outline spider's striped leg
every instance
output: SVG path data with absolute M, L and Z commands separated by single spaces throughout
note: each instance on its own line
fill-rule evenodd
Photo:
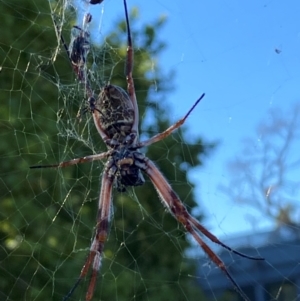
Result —
M 247 258 L 253 260 L 266 260 L 262 257 L 256 257 L 247 255 L 237 251 L 231 248 L 222 242 L 214 235 L 198 222 L 194 217 L 190 216 L 189 215 L 189 219 L 193 226 L 195 228 L 202 233 L 212 241 L 215 243 L 220 245 L 226 249 L 242 257 Z
M 167 181 L 152 161 L 146 158 L 145 161 L 145 166 L 144 170 L 147 174 L 151 180 L 155 187 L 163 203 L 170 212 L 184 227 L 188 232 L 192 235 L 199 245 L 207 255 L 220 269 L 228 278 L 231 282 L 236 291 L 238 292 L 245 301 L 251 301 L 245 294 L 230 274 L 222 260 L 218 257 L 210 247 L 203 241 L 199 234 L 198 230 L 204 233 L 208 238 L 212 239 L 213 235 L 209 231 L 204 228 L 198 227 L 199 222 L 195 227 L 195 222 L 194 218 L 190 215 L 184 205 L 171 187 Z M 223 246 L 230 250 L 233 250 L 223 244 L 218 240 L 212 240 L 217 243 Z M 250 258 L 253 259 L 262 259 L 260 258 Z M 202 231 L 204 229 L 207 231 Z
M 126 0 L 124 0 L 124 7 L 126 20 L 127 32 L 127 52 L 126 61 L 125 72 L 127 84 L 127 91 L 133 106 L 134 110 L 134 123 L 131 129 L 132 133 L 138 133 L 139 117 L 139 111 L 135 92 L 133 76 L 132 74 L 133 70 L 134 52 L 132 44 L 132 41 L 130 27 L 128 14 Z
M 194 104 L 186 114 L 184 117 L 179 120 L 174 124 L 164 131 L 160 133 L 145 141 L 139 142 L 137 144 L 137 148 L 140 148 L 145 146 L 150 145 L 166 138 L 167 137 L 174 131 L 184 124 L 184 123 L 188 117 L 194 109 L 202 99 L 205 95 L 204 92 L 200 97 Z
M 47 168 L 61 168 L 82 163 L 91 162 L 93 161 L 106 159 L 110 154 L 111 156 L 111 151 L 107 151 L 100 154 L 92 155 L 80 158 L 78 158 L 63 162 L 57 164 L 45 165 L 40 165 L 30 166 L 30 169 Z
M 91 273 L 91 277 L 86 295 L 86 301 L 90 301 L 93 297 L 94 292 L 98 273 L 100 269 L 103 252 L 104 244 L 106 242 L 108 231 L 111 213 L 110 211 L 111 207 L 112 187 L 114 178 L 109 174 L 107 168 L 103 175 L 102 179 L 97 218 L 96 231 L 93 241 L 91 245 L 90 252 L 82 269 L 79 278 L 73 287 L 63 300 L 66 301 L 72 294 L 81 281 L 87 274 L 90 268 L 92 269 Z

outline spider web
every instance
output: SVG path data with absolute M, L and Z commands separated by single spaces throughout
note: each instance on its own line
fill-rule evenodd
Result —
M 216 235 L 224 238 L 231 247 L 242 248 L 245 253 L 267 257 L 264 267 L 237 257 L 213 245 L 251 300 L 257 300 L 260 293 L 267 300 L 298 300 L 300 287 L 299 256 L 299 236 L 295 235 L 299 229 L 299 191 L 295 185 L 299 184 L 299 175 L 296 168 L 286 171 L 294 183 L 289 186 L 287 199 L 292 199 L 293 210 L 289 220 L 283 218 L 279 227 L 275 228 L 275 221 L 243 203 L 233 202 L 234 193 L 227 193 L 239 180 L 244 184 L 238 193 L 251 199 L 252 195 L 245 179 L 231 178 L 224 165 L 241 150 L 239 140 L 249 136 L 258 151 L 262 142 L 268 142 L 267 136 L 254 133 L 255 125 L 261 120 L 270 118 L 268 114 L 276 107 L 290 117 L 295 110 L 288 109 L 295 102 L 299 102 L 299 31 L 292 13 L 300 6 L 293 1 L 287 4 L 291 18 L 278 17 L 275 12 L 284 11 L 276 1 L 243 7 L 232 2 L 225 5 L 204 3 L 192 12 L 178 1 L 154 1 L 151 15 L 149 5 L 129 2 L 130 11 L 134 4 L 140 6 L 141 18 L 136 10 L 131 11 L 133 40 L 136 49 L 134 77 L 139 105 L 142 139 L 149 137 L 163 130 L 183 115 L 204 90 L 207 95 L 189 118 L 188 125 L 168 139 L 146 149 L 146 155 L 156 163 L 189 209 Z M 90 11 L 93 17 L 90 27 L 91 44 L 86 71 L 96 94 L 107 81 L 125 88 L 124 59 L 126 55 L 126 33 L 122 0 L 117 4 L 104 0 L 104 4 L 93 7 L 82 1 L 0 1 L 3 23 L 0 42 L 1 152 L 0 210 L 1 214 L 1 300 L 61 300 L 71 288 L 77 279 L 89 249 L 94 228 L 103 162 L 97 162 L 60 169 L 28 170 L 31 165 L 55 163 L 102 152 L 106 149 L 94 127 L 89 114 L 77 118 L 78 113 L 85 105 L 86 93 L 83 85 L 78 82 L 55 29 L 55 21 L 68 44 L 72 25 L 81 26 L 84 13 Z M 148 180 L 144 186 L 122 193 L 113 192 L 113 207 L 114 215 L 95 294 L 95 300 L 239 300 L 225 276 L 211 263 L 163 208 L 151 184 Z M 79 286 L 70 300 L 84 300 L 88 278 Z M 297 162 L 297 145 L 294 141 L 287 156 L 287 164 Z M 243 238 L 228 239 L 237 229 L 244 232 Z M 206 12 L 202 21 L 190 15 L 197 11 Z M 159 11 L 168 13 L 169 19 L 163 29 L 164 18 L 159 18 Z M 225 36 L 219 33 L 223 26 L 230 32 Z M 162 53 L 166 42 L 172 52 Z M 218 6 L 217 10 L 227 12 L 220 17 L 214 5 Z M 237 40 L 225 41 L 232 34 Z M 212 144 L 221 141 L 212 152 Z M 258 275 L 267 272 L 262 281 Z M 281 264 L 275 258 L 285 258 Z M 176 70 L 176 77 L 168 70 Z M 254 63 L 252 69 L 246 61 Z M 171 110 L 177 117 L 170 116 Z

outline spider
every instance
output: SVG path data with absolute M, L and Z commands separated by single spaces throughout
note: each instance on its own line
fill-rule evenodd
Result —
M 139 121 L 139 115 L 132 73 L 133 67 L 133 49 L 126 0 L 124 0 L 124 6 L 127 30 L 127 41 L 126 70 L 127 92 L 118 86 L 108 84 L 103 88 L 98 96 L 94 96 L 84 71 L 86 58 L 89 47 L 89 33 L 77 26 L 73 27 L 78 31 L 71 41 L 71 47 L 67 47 L 62 37 L 61 38 L 73 68 L 80 82 L 84 83 L 87 90 L 89 109 L 98 132 L 107 146 L 107 151 L 102 153 L 88 156 L 50 165 L 31 166 L 30 168 L 43 168 L 48 167 L 61 168 L 76 164 L 107 159 L 102 176 L 95 232 L 89 253 L 76 283 L 65 297 L 64 301 L 68 299 L 91 268 L 91 276 L 86 295 L 85 300 L 90 301 L 93 297 L 94 292 L 103 254 L 104 245 L 107 238 L 111 214 L 112 186 L 116 185 L 118 191 L 125 191 L 126 187 L 143 185 L 145 181 L 143 175 L 148 176 L 156 189 L 163 204 L 174 217 L 196 241 L 210 259 L 228 277 L 236 291 L 242 296 L 244 300 L 250 301 L 230 274 L 223 262 L 203 240 L 200 235 L 204 235 L 213 242 L 238 255 L 253 260 L 264 260 L 264 258 L 248 256 L 233 249 L 223 243 L 203 226 L 190 214 L 169 183 L 152 161 L 139 151 L 139 149 L 162 140 L 171 134 L 183 124 L 205 94 L 201 95 L 184 117 L 162 132 L 145 141 L 139 141 L 138 125 Z M 91 21 L 91 17 L 88 13 L 84 22 L 84 28 Z

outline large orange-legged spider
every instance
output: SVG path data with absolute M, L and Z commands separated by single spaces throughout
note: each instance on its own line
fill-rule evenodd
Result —
M 119 191 L 124 191 L 127 186 L 137 186 L 145 184 L 143 173 L 150 178 L 163 204 L 174 217 L 195 240 L 211 260 L 228 277 L 236 291 L 242 296 L 244 300 L 249 301 L 249 299 L 229 273 L 224 263 L 212 249 L 201 239 L 201 233 L 215 243 L 240 256 L 255 260 L 263 260 L 263 258 L 249 256 L 232 249 L 223 243 L 203 226 L 192 216 L 188 212 L 186 208 L 163 175 L 152 161 L 138 150 L 143 147 L 151 145 L 165 138 L 182 125 L 196 106 L 204 96 L 203 93 L 184 117 L 164 131 L 145 141 L 139 141 L 138 125 L 139 121 L 139 115 L 132 73 L 133 67 L 133 50 L 126 0 L 124 0 L 124 4 L 127 29 L 127 46 L 126 68 L 127 92 L 118 86 L 108 84 L 104 86 L 99 95 L 95 96 L 88 82 L 86 74 L 86 59 L 89 49 L 89 35 L 85 28 L 91 20 L 91 14 L 86 14 L 83 29 L 77 26 L 73 28 L 75 32 L 68 48 L 60 34 L 63 43 L 74 70 L 80 82 L 84 83 L 88 98 L 88 108 L 84 111 L 90 111 L 95 125 L 101 137 L 107 146 L 107 151 L 99 154 L 79 158 L 53 165 L 40 166 L 32 166 L 31 168 L 53 167 L 58 168 L 66 167 L 71 165 L 99 160 L 107 160 L 103 171 L 94 238 L 91 245 L 89 253 L 76 283 L 64 299 L 67 300 L 91 268 L 91 275 L 85 301 L 92 300 L 102 259 L 104 246 L 108 233 L 111 215 L 112 188 L 114 183 Z M 103 1 L 90 1 L 92 5 Z

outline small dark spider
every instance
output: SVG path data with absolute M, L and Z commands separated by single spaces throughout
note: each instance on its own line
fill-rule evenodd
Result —
M 91 268 L 91 277 L 86 295 L 86 301 L 90 301 L 93 297 L 94 292 L 103 254 L 104 244 L 107 238 L 111 216 L 111 204 L 113 184 L 116 184 L 118 190 L 123 191 L 129 186 L 143 185 L 144 179 L 142 172 L 149 177 L 160 197 L 164 206 L 195 240 L 208 256 L 230 280 L 236 290 L 244 300 L 249 301 L 249 299 L 229 273 L 224 263 L 202 239 L 201 234 L 207 237 L 213 242 L 238 255 L 252 260 L 264 260 L 263 258 L 249 256 L 232 249 L 223 243 L 196 220 L 187 210 L 166 179 L 152 161 L 139 151 L 139 149 L 162 140 L 171 134 L 183 124 L 193 110 L 204 96 L 203 93 L 184 117 L 164 131 L 145 141 L 140 142 L 138 130 L 139 116 L 132 72 L 133 66 L 133 50 L 126 1 L 124 0 L 124 4 L 127 29 L 127 46 L 126 69 L 127 92 L 118 86 L 107 84 L 101 91 L 98 97 L 94 97 L 93 92 L 89 84 L 84 71 L 87 52 L 89 48 L 88 33 L 78 27 L 80 33 L 72 40 L 69 48 L 64 44 L 75 72 L 80 82 L 84 83 L 87 93 L 89 105 L 88 109 L 92 115 L 94 123 L 101 137 L 106 144 L 108 150 L 102 153 L 46 166 L 31 166 L 31 168 L 54 167 L 64 168 L 71 165 L 99 160 L 107 159 L 103 172 L 99 200 L 95 233 L 88 256 L 81 271 L 79 278 L 64 300 L 68 299 Z M 90 1 L 92 5 L 103 1 Z M 88 24 L 91 18 L 86 18 Z
M 86 81 L 85 71 L 86 65 L 86 59 L 90 49 L 90 36 L 86 29 L 89 23 L 91 22 L 92 18 L 91 14 L 87 14 L 84 16 L 83 29 L 78 26 L 73 26 L 72 30 L 70 46 L 68 47 L 61 33 L 60 34 L 60 29 L 55 21 L 55 25 L 58 36 L 60 36 L 62 42 L 70 60 L 74 71 L 78 78 L 80 82 L 85 83 Z M 88 87 L 87 83 L 86 84 Z M 92 91 L 87 91 L 90 92 Z
M 102 114 L 100 110 L 98 108 L 97 110 L 96 103 L 96 99 L 93 97 L 89 97 L 88 101 L 87 99 L 88 106 L 87 106 L 81 110 L 81 112 L 78 117 L 80 117 L 82 115 L 86 114 L 88 112 L 94 113 L 95 110 L 99 112 L 101 114 Z
M 93 4 L 100 4 L 105 0 L 90 0 L 90 2 L 88 3 Z

